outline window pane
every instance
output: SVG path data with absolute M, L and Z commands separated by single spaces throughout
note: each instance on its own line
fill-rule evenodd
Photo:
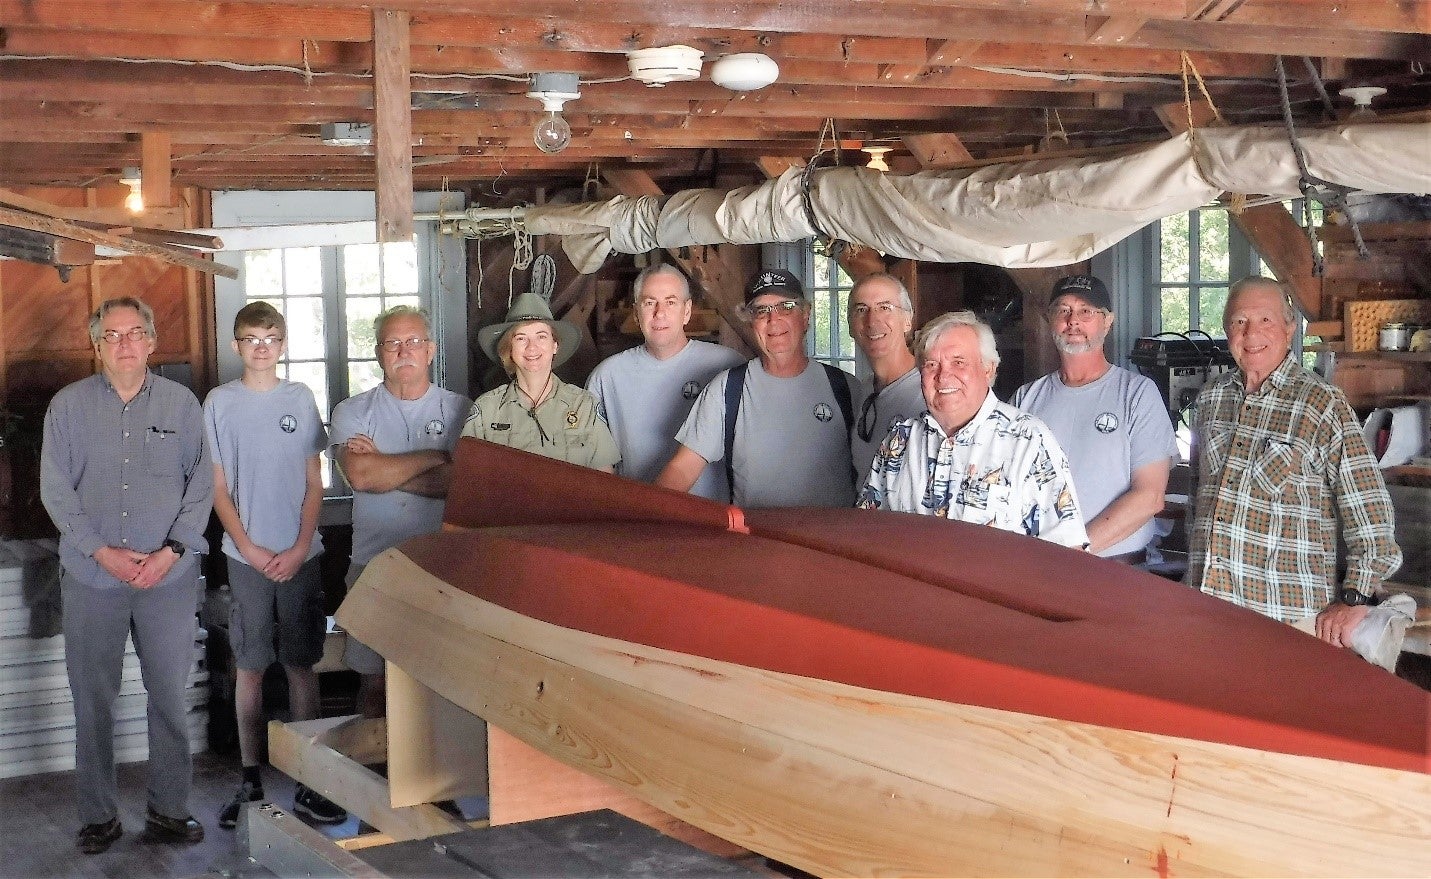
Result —
M 307 385 L 313 393 L 319 410 L 326 421 L 330 412 L 330 395 L 327 380 L 326 365 L 322 362 L 312 362 L 290 363 L 288 367 L 288 377 L 291 381 L 300 382 Z
M 836 267 L 838 285 L 842 288 L 849 288 L 853 286 L 853 280 L 839 264 L 835 261 L 831 261 Z
M 382 244 L 382 255 L 384 292 L 390 294 L 416 294 L 418 289 L 417 253 L 415 242 L 393 242 Z
M 1228 216 L 1225 210 L 1201 211 L 1199 215 L 1200 225 L 1199 280 L 1206 282 L 1228 282 L 1229 267 Z
M 813 260 L 814 277 L 812 283 L 812 290 L 828 289 L 830 285 L 830 272 L 831 260 L 824 256 L 816 254 Z
M 322 359 L 325 355 L 325 330 L 323 318 L 321 297 L 291 297 L 287 302 L 286 317 L 288 326 L 287 333 L 287 356 L 294 359 Z
M 373 322 L 381 310 L 381 301 L 375 297 L 366 297 L 356 298 L 350 297 L 346 299 L 347 319 L 347 352 L 349 358 L 370 358 L 374 356 L 376 340 Z
M 342 252 L 345 293 L 349 296 L 362 295 L 377 295 L 381 293 L 379 270 L 379 250 L 377 244 L 344 245 Z
M 350 360 L 348 369 L 349 377 L 349 394 L 354 395 L 369 390 L 381 383 L 382 379 L 381 369 L 376 360 Z
M 1163 281 L 1184 282 L 1190 281 L 1188 243 L 1189 217 L 1186 213 L 1163 219 L 1160 224 L 1160 232 L 1159 245 L 1161 261 L 1161 272 L 1160 276 Z
M 280 296 L 283 292 L 282 276 L 283 266 L 283 250 L 251 250 L 244 254 L 244 292 L 248 299 L 263 299 Z
M 1222 316 L 1227 301 L 1228 287 L 1213 287 L 1200 288 L 1198 292 L 1200 329 L 1213 337 L 1225 337 L 1222 325 Z
M 1161 330 L 1169 332 L 1181 332 L 1186 333 L 1189 328 L 1190 319 L 1189 310 L 1189 290 L 1185 287 L 1166 287 L 1161 290 L 1160 296 L 1161 316 Z
M 422 307 L 419 297 L 415 295 L 408 295 L 406 296 L 387 296 L 383 298 L 383 309 L 386 310 L 398 305 L 406 305 L 418 308 Z
M 287 295 L 319 296 L 322 292 L 322 279 L 320 253 L 320 248 L 311 247 L 307 248 L 290 248 L 283 251 L 284 255 L 285 284 L 284 291 Z

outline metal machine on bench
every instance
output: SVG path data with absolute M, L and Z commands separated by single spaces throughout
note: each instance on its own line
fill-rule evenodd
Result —
M 1130 362 L 1143 374 L 1153 380 L 1162 395 L 1175 426 L 1181 421 L 1189 423 L 1182 415 L 1191 407 L 1202 388 L 1208 381 L 1235 368 L 1226 339 L 1216 339 L 1194 330 L 1201 339 L 1179 333 L 1167 333 L 1137 339 L 1129 356 Z

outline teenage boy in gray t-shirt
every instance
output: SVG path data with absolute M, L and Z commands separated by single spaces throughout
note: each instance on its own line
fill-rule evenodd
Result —
M 235 706 L 243 771 L 242 785 L 219 816 L 220 827 L 233 828 L 244 803 L 264 799 L 259 760 L 263 744 L 262 686 L 265 670 L 277 660 L 287 675 L 291 712 L 295 720 L 314 719 L 319 712 L 319 687 L 313 667 L 323 653 L 326 625 L 319 561 L 322 548 L 317 526 L 323 498 L 320 456 L 328 441 L 312 392 L 306 385 L 279 378 L 278 366 L 285 349 L 286 320 L 271 304 L 257 300 L 241 309 L 235 319 L 233 348 L 245 366 L 242 377 L 212 390 L 204 405 L 205 428 L 214 468 L 215 510 L 224 528 L 223 546 L 232 598 L 229 633 L 236 669 Z M 345 821 L 345 811 L 301 783 L 296 786 L 294 810 L 324 824 Z

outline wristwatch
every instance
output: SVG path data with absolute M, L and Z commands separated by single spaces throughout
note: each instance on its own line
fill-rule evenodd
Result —
M 1358 606 L 1371 605 L 1375 603 L 1374 596 L 1370 596 L 1354 588 L 1341 588 L 1338 593 L 1338 601 L 1344 605 L 1353 606 Z
M 169 548 L 176 556 L 181 558 L 185 553 L 187 548 L 184 544 L 176 540 L 170 539 L 166 539 L 161 546 Z

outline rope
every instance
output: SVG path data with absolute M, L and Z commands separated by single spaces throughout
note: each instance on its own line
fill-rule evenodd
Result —
M 1281 55 L 1275 57 L 1283 116 L 1292 152 L 1296 160 L 1299 173 L 1298 187 L 1303 196 L 1303 224 L 1311 246 L 1313 259 L 1313 276 L 1323 277 L 1325 266 L 1319 249 L 1315 225 L 1312 213 L 1312 201 L 1316 201 L 1341 212 L 1346 216 L 1351 226 L 1359 258 L 1365 260 L 1370 258 L 1370 253 L 1365 244 L 1356 221 L 1348 209 L 1345 196 L 1352 189 L 1323 180 L 1312 175 L 1307 167 L 1304 154 L 1296 135 L 1284 63 Z
M 1313 62 L 1309 56 L 1301 56 L 1311 80 L 1323 103 L 1325 119 L 1333 122 L 1336 118 L 1335 107 Z
M 532 237 L 521 225 L 513 224 L 511 230 L 513 237 L 513 256 L 512 263 L 509 269 L 509 286 L 508 307 L 513 302 L 515 286 L 515 272 L 527 269 L 533 262 Z
M 1193 131 L 1196 127 L 1192 110 L 1189 74 L 1195 79 L 1204 99 L 1212 111 L 1215 123 L 1219 125 L 1225 125 L 1226 121 L 1215 104 L 1206 86 L 1205 82 L 1196 68 L 1190 56 L 1186 51 L 1181 51 L 1180 56 L 1182 78 L 1188 127 L 1189 132 Z

